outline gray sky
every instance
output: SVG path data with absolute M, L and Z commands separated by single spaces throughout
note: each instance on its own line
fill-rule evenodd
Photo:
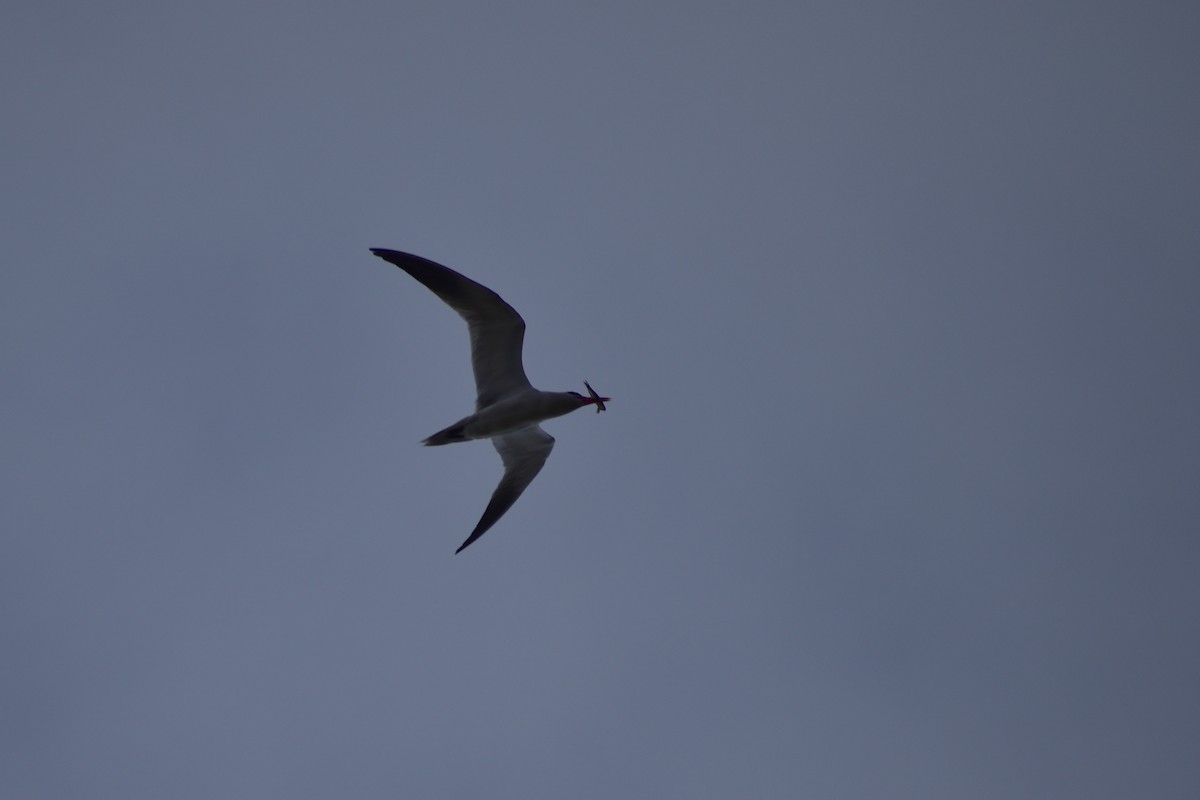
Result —
M 0 527 L 0 796 L 15 798 L 499 797 L 1194 798 L 1200 784 L 1198 585 L 1200 306 L 1199 14 L 1184 3 L 283 3 L 25 3 L 6 11 L 0 37 L 3 289 L 0 293 Z M 486 443 L 425 450 L 417 442 L 470 410 L 473 396 L 463 323 L 417 283 L 367 252 L 371 245 L 413 251 L 454 267 L 499 291 L 528 321 L 526 369 L 542 389 L 579 389 L 584 378 L 615 398 L 607 414 L 580 413 L 546 424 L 560 442 L 544 472 L 497 527 L 457 557 L 501 471 Z

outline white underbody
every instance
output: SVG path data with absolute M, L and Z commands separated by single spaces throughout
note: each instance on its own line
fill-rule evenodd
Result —
M 550 418 L 562 416 L 581 407 L 579 396 L 561 392 L 545 392 L 533 388 L 511 394 L 459 421 L 453 427 L 462 426 L 462 433 L 465 438 L 472 439 L 489 438 L 523 428 Z

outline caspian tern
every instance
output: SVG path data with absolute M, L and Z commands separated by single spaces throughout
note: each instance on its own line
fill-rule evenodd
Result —
M 522 352 L 525 323 L 521 316 L 495 292 L 450 269 L 425 258 L 388 249 L 372 248 L 370 252 L 404 270 L 443 300 L 469 324 L 472 363 L 477 391 L 476 411 L 424 440 L 423 445 L 434 446 L 490 437 L 503 462 L 504 474 L 476 527 L 455 553 L 459 553 L 490 529 L 515 502 L 544 466 L 556 440 L 537 424 L 592 404 L 600 413 L 611 398 L 599 396 L 585 380 L 588 398 L 576 392 L 550 392 L 533 389 L 523 369 Z

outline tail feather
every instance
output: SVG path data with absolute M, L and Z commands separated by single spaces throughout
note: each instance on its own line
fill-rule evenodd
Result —
M 427 446 L 435 446 L 466 441 L 468 440 L 464 433 L 464 425 L 461 423 L 456 423 L 436 433 L 425 439 L 422 443 Z

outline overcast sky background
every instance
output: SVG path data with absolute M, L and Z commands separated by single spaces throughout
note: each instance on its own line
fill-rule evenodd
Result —
M 11 3 L 0 26 L 2 290 L 0 294 L 0 636 L 0 796 L 7 798 L 616 798 L 1194 798 L 1200 790 L 1200 544 L 1200 157 L 1200 12 L 1187 2 L 442 3 L 338 2 L 80 3 Z M 559 443 L 542 475 L 493 531 L 456 557 L 500 475 L 499 458 L 484 442 L 426 450 L 418 441 L 472 410 L 466 327 L 424 287 L 367 252 L 372 245 L 418 252 L 493 287 L 526 317 L 528 375 L 541 389 L 581 389 L 583 378 L 614 399 L 604 416 L 585 411 L 546 424 Z

